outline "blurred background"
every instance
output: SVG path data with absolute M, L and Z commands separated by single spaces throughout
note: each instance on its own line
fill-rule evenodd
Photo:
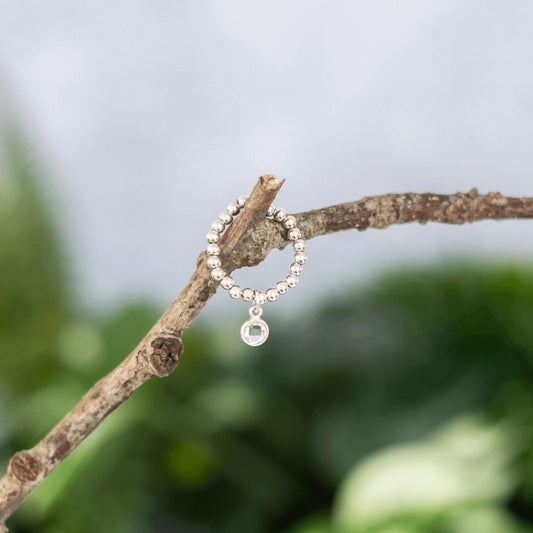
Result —
M 32 446 L 71 408 L 91 385 L 124 358 L 187 281 L 211 223 L 231 200 L 250 191 L 259 175 L 270 172 L 287 179 L 276 203 L 293 213 L 388 192 L 500 191 L 506 195 L 533 196 L 533 4 L 527 0 L 492 1 L 246 1 L 70 2 L 0 2 L 0 461 L 3 466 L 14 451 Z M 177 371 L 167 379 L 150 381 L 113 414 L 38 487 L 9 521 L 10 532 L 146 532 L 416 533 L 533 533 L 533 255 L 531 221 L 486 221 L 467 226 L 414 225 L 332 235 L 308 242 L 309 260 L 298 289 L 264 310 L 272 336 L 262 348 L 248 349 L 237 334 L 248 307 L 218 293 L 184 337 L 185 352 Z M 234 274 L 241 283 L 267 287 L 287 269 L 288 252 L 274 252 L 263 265 Z

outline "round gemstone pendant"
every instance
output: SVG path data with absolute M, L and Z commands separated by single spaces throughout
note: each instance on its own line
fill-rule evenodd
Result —
M 269 333 L 269 329 L 267 323 L 259 317 L 262 315 L 262 309 L 258 306 L 254 306 L 249 310 L 251 318 L 244 323 L 241 328 L 241 339 L 247 344 L 251 346 L 258 346 L 262 344 L 267 340 Z
M 267 323 L 261 319 L 254 318 L 247 321 L 242 325 L 241 330 L 241 337 L 245 343 L 251 346 L 258 346 L 262 344 L 267 340 L 269 333 L 269 329 Z

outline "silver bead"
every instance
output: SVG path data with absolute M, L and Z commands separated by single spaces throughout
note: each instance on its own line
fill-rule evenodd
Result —
M 207 233 L 206 238 L 209 243 L 215 243 L 219 242 L 220 238 L 220 236 L 218 232 L 212 230 Z
M 207 251 L 208 255 L 215 256 L 221 255 L 220 254 L 220 247 L 216 244 L 212 243 L 207 246 Z
M 270 205 L 267 211 L 267 216 L 273 216 L 276 210 L 276 208 L 272 205 Z
M 297 263 L 293 263 L 290 267 L 290 273 L 294 275 L 299 276 L 302 272 L 303 269 L 302 268 L 301 264 Z
M 253 300 L 254 294 L 254 290 L 250 288 L 245 288 L 242 292 L 242 296 L 243 300 L 248 302 Z
M 219 219 L 218 219 L 214 221 L 211 226 L 212 230 L 213 230 L 220 233 L 221 232 L 223 231 L 225 227 L 223 222 Z
M 295 227 L 288 230 L 288 231 L 287 235 L 290 240 L 297 240 L 301 238 L 301 233 L 299 229 Z
M 234 285 L 229 291 L 230 296 L 235 299 L 239 299 L 240 298 L 242 294 L 242 290 L 238 285 Z
M 221 266 L 221 261 L 219 257 L 217 256 L 209 256 L 207 259 L 207 264 L 208 268 L 212 268 L 210 269 L 216 268 Z
M 291 215 L 288 215 L 283 222 L 283 226 L 287 229 L 290 229 L 295 227 L 297 222 L 295 217 Z
M 288 285 L 288 286 L 292 288 L 297 286 L 298 284 L 298 277 L 291 274 L 286 277 L 286 281 Z
M 274 219 L 275 220 L 279 222 L 283 222 L 287 216 L 287 213 L 285 209 L 283 208 L 279 208 L 275 210 Z
M 277 300 L 279 296 L 278 291 L 274 288 L 269 288 L 266 292 L 266 296 L 268 300 L 272 302 Z
M 240 212 L 240 208 L 239 206 L 236 202 L 232 202 L 230 203 L 229 203 L 226 209 L 231 215 L 236 215 Z
M 302 252 L 295 254 L 294 258 L 296 263 L 302 265 L 306 263 L 308 258 L 306 254 Z
M 279 294 L 282 295 L 288 292 L 289 287 L 287 282 L 285 281 L 280 281 L 276 283 L 276 289 Z
M 266 303 L 267 299 L 267 297 L 265 293 L 261 291 L 256 290 L 254 294 L 254 304 L 258 305 L 262 305 Z
M 219 219 L 226 225 L 230 224 L 232 222 L 233 218 L 231 214 L 227 211 L 225 211 L 220 214 Z
M 302 252 L 304 251 L 306 247 L 306 243 L 305 240 L 301 239 L 299 239 L 293 242 L 293 247 L 296 252 Z
M 213 269 L 211 272 L 211 277 L 216 281 L 221 281 L 226 275 L 225 271 L 221 268 L 220 267 Z
M 220 282 L 220 284 L 223 288 L 227 290 L 231 289 L 234 285 L 234 281 L 232 277 L 228 276 L 225 276 Z
M 238 206 L 242 208 L 245 204 L 249 197 L 248 195 L 241 195 L 237 200 L 237 202 Z

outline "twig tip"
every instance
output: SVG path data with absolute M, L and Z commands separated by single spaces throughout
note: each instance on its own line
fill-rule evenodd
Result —
M 263 186 L 268 189 L 273 189 L 278 190 L 283 184 L 286 181 L 272 174 L 264 174 L 259 179 Z

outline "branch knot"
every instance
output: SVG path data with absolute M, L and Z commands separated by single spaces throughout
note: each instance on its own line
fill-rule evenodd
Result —
M 180 337 L 158 337 L 151 342 L 151 346 L 153 349 L 149 356 L 149 360 L 155 372 L 158 377 L 166 377 L 176 368 L 183 352 L 183 344 Z
M 11 459 L 8 466 L 8 471 L 18 480 L 23 483 L 33 482 L 37 481 L 42 471 L 42 466 L 39 460 L 31 452 L 25 451 L 18 451 Z

